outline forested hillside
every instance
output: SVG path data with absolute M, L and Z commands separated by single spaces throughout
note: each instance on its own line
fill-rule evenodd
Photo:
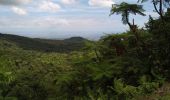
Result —
M 79 37 L 62 40 L 54 40 L 32 39 L 18 36 L 1 34 L 0 37 L 0 100 L 170 100 L 170 52 L 170 11 L 169 7 L 165 13 L 162 6 L 168 5 L 170 1 L 166 0 L 163 2 L 153 2 L 154 7 L 160 5 L 160 8 L 155 8 L 156 12 L 159 16 L 158 18 L 149 17 L 149 19 L 144 28 L 140 28 L 134 22 L 130 22 L 129 19 L 131 14 L 146 16 L 142 5 L 134 4 L 129 4 L 124 2 L 118 5 L 114 5 L 111 10 L 111 15 L 116 14 L 122 14 L 122 23 L 129 26 L 129 31 L 123 33 L 106 35 L 99 40 L 94 42 L 88 41 Z M 138 2 L 144 2 L 144 0 Z
M 88 42 L 89 40 L 79 37 L 73 37 L 68 39 L 62 40 L 57 40 L 43 39 L 33 38 L 29 38 L 21 36 L 6 34 L 0 34 L 0 39 L 3 39 L 10 42 L 14 43 L 21 48 L 25 49 L 26 50 L 33 50 L 45 52 L 65 52 L 74 51 L 78 51 L 85 46 L 85 42 Z

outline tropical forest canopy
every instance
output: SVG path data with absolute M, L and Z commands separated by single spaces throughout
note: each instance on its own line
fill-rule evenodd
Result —
M 79 37 L 74 37 L 69 39 L 61 40 L 34 39 L 13 35 L 0 34 L 0 100 L 170 100 L 170 95 L 169 91 L 170 85 L 170 15 L 170 0 L 140 0 L 135 4 L 129 4 L 125 2 L 113 5 L 110 11 L 110 16 L 117 14 L 122 15 L 122 23 L 129 26 L 129 30 L 127 32 L 102 36 L 100 40 L 96 41 L 92 41 Z M 160 17 L 154 18 L 150 15 L 148 21 L 145 25 L 145 28 L 140 28 L 135 24 L 135 20 L 141 20 L 134 17 L 133 23 L 129 20 L 132 15 L 137 15 L 146 16 L 143 6 L 143 2 L 148 2 L 152 3 L 154 9 L 154 13 L 157 13 Z

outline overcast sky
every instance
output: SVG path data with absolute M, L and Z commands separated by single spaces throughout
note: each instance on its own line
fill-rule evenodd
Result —
M 114 16 L 109 17 L 110 9 L 112 4 L 119 3 L 123 1 L 125 1 L 131 3 L 135 3 L 138 1 L 136 0 L 0 0 L 0 32 L 2 33 L 6 33 L 15 34 L 34 37 L 53 38 L 60 38 L 74 36 L 81 36 L 93 38 L 99 36 L 104 33 L 114 33 L 126 31 L 129 28 L 121 23 L 121 16 L 114 15 Z M 146 22 L 148 18 L 148 16 L 144 17 L 137 16 L 135 19 L 137 24 L 141 26 L 141 27 L 144 26 L 144 22 Z M 152 12 L 153 8 L 151 4 L 147 3 L 144 7 L 146 11 L 147 16 L 149 14 L 153 16 L 157 16 L 156 14 Z

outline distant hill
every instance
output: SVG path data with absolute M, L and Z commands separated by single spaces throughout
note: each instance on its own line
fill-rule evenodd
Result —
M 90 41 L 86 39 L 81 37 L 74 37 L 62 40 L 54 40 L 46 39 L 30 38 L 21 36 L 6 34 L 0 34 L 0 39 L 6 40 L 6 41 L 14 43 L 21 48 L 27 50 L 32 50 L 46 52 L 63 52 L 78 51 L 82 49 L 84 47 L 85 43 L 86 42 Z

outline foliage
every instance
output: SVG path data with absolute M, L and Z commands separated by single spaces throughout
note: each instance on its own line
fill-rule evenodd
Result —
M 103 36 L 99 41 L 88 41 L 81 38 L 72 38 L 61 41 L 55 40 L 32 39 L 18 36 L 0 34 L 0 100 L 72 100 L 143 100 L 150 99 L 169 100 L 169 90 L 167 90 L 170 86 L 165 84 L 169 84 L 170 72 L 170 31 L 170 9 L 163 16 L 163 22 L 161 17 L 156 19 L 151 17 L 146 25 L 146 29 L 141 29 L 136 27 L 135 32 L 132 30 L 119 34 L 114 34 Z M 116 8 L 112 8 L 112 13 L 121 13 L 124 21 L 129 22 L 124 16 L 129 15 L 130 13 L 134 14 L 138 13 L 144 15 L 142 6 L 134 4 L 120 3 L 122 4 L 116 6 Z M 58 51 L 59 46 L 64 49 Z M 39 52 L 48 50 L 48 52 Z
M 123 2 L 119 5 L 115 4 L 112 6 L 111 13 L 110 15 L 112 15 L 116 13 L 117 14 L 121 14 L 122 16 L 122 20 L 123 24 L 128 24 L 131 30 L 133 30 L 134 27 L 133 24 L 132 25 L 129 21 L 129 14 L 134 14 L 134 15 L 138 14 L 144 16 L 146 15 L 142 12 L 146 11 L 144 10 L 142 5 L 133 4 L 129 4 L 125 2 Z
M 72 51 L 80 51 L 84 46 L 86 41 L 87 43 L 89 40 L 79 37 L 73 37 L 68 39 L 62 40 L 58 40 L 42 39 L 36 39 L 19 36 L 6 34 L 0 34 L 0 39 L 1 39 L 11 42 L 15 43 L 15 44 L 21 48 L 25 49 L 26 50 L 31 50 L 43 52 L 59 52 L 64 53 Z

